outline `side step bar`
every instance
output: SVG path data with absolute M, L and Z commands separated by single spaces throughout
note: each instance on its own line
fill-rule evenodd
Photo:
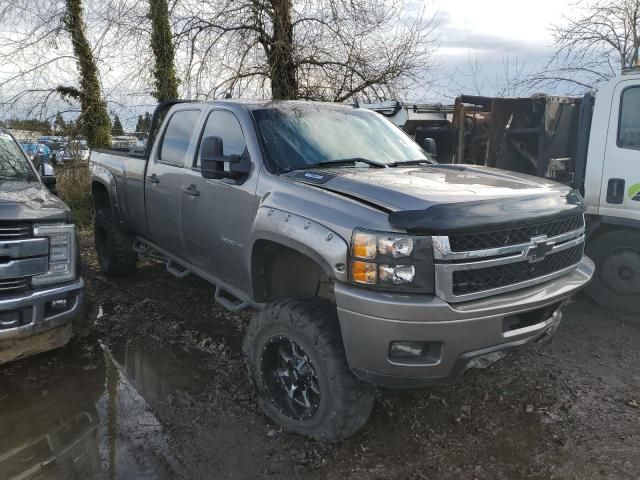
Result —
M 172 258 L 169 254 L 142 238 L 136 237 L 133 248 L 136 252 L 142 256 L 147 256 L 165 263 L 167 271 L 178 278 L 183 278 L 193 273 L 203 278 L 213 284 L 215 289 L 214 297 L 215 301 L 228 311 L 235 312 L 242 310 L 248 307 L 253 307 L 260 310 L 264 308 L 265 304 L 255 303 L 247 299 L 243 299 L 243 292 L 238 291 L 237 289 L 207 274 L 195 267 L 186 266 L 177 260 Z

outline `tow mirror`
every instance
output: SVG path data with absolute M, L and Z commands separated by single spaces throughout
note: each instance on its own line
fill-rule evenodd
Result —
M 57 182 L 56 177 L 52 175 L 46 175 L 41 177 L 43 184 L 48 188 L 51 193 L 56 194 L 57 194 L 57 187 L 56 189 Z
M 221 138 L 216 136 L 211 136 L 203 138 L 200 149 L 200 166 L 202 177 L 209 179 L 234 178 L 250 173 L 251 164 L 248 157 L 237 155 L 223 156 L 223 142 Z
M 437 144 L 434 138 L 424 138 L 421 142 L 422 147 L 429 155 L 435 159 L 437 158 Z

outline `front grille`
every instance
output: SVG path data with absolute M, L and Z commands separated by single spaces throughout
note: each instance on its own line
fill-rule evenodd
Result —
M 0 297 L 13 294 L 20 293 L 29 289 L 30 285 L 30 278 L 21 278 L 17 279 L 0 279 Z
M 475 233 L 451 235 L 449 239 L 451 251 L 456 252 L 462 252 L 482 250 L 507 246 L 529 243 L 533 237 L 545 235 L 552 237 L 580 229 L 584 226 L 584 219 L 582 215 L 577 215 L 547 222 L 527 225 L 525 226 L 486 232 L 479 232 Z
M 581 260 L 583 253 L 583 245 L 581 244 L 549 255 L 541 261 L 534 263 L 523 261 L 479 269 L 465 270 L 453 271 L 453 294 L 458 296 L 476 293 L 516 284 L 548 275 L 577 264 Z
M 33 230 L 32 225 L 28 224 L 14 224 L 0 223 L 0 240 L 14 240 L 31 237 Z

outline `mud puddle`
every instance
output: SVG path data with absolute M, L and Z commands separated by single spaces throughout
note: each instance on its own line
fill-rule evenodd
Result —
M 161 479 L 181 477 L 184 473 L 181 462 L 172 452 L 172 439 L 154 413 L 150 405 L 156 400 L 184 391 L 194 394 L 200 390 L 201 380 L 194 356 L 166 346 L 160 347 L 156 339 L 141 337 L 134 343 L 117 343 L 109 347 L 98 342 L 64 349 L 50 356 L 31 359 L 45 375 L 33 374 L 25 378 L 19 364 L 3 372 L 0 400 L 0 478 L 7 480 L 63 479 L 72 478 Z

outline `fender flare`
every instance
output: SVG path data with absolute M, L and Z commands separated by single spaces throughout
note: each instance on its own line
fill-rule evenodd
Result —
M 312 220 L 278 209 L 267 207 L 259 208 L 254 221 L 254 228 L 250 240 L 250 268 L 253 261 L 256 241 L 266 240 L 283 245 L 299 252 L 309 257 L 318 263 L 328 277 L 343 282 L 348 281 L 347 264 L 349 245 L 340 235 L 326 227 Z
M 103 185 L 107 191 L 112 210 L 116 216 L 120 221 L 122 220 L 119 205 L 117 191 L 117 185 L 115 177 L 111 171 L 104 167 L 94 164 L 92 167 L 91 177 L 92 189 L 92 197 L 93 195 L 93 184 L 96 183 Z

